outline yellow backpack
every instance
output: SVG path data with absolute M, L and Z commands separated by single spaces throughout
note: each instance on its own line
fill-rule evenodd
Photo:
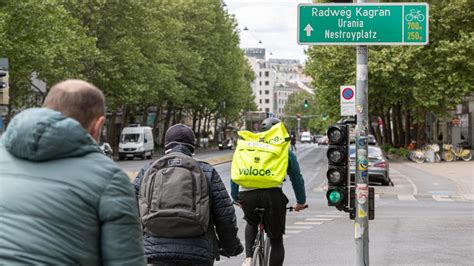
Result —
M 290 144 L 290 138 L 287 131 L 282 123 L 278 123 L 266 132 L 253 133 L 249 131 L 239 131 L 238 135 L 242 138 L 238 140 L 236 150 L 233 157 L 231 172 L 231 177 L 234 182 L 242 187 L 257 188 L 265 188 L 278 187 L 283 181 L 287 173 L 289 148 Z

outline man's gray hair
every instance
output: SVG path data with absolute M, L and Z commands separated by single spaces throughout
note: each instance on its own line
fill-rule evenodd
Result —
M 67 116 L 76 119 L 86 130 L 95 118 L 105 115 L 104 114 L 105 110 L 105 101 L 103 93 L 94 85 L 85 81 L 70 79 L 58 83 L 51 88 L 43 104 L 43 107 L 49 108 L 60 112 Z

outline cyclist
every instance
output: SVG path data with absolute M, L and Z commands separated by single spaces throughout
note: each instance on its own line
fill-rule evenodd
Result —
M 245 230 L 245 248 L 246 258 L 242 265 L 244 266 L 251 265 L 253 252 L 252 248 L 257 234 L 259 219 L 259 215 L 254 212 L 255 208 L 265 208 L 264 219 L 266 232 L 270 240 L 271 247 L 270 258 L 269 262 L 270 266 L 277 265 L 283 265 L 284 257 L 283 234 L 285 233 L 286 211 L 286 206 L 289 201 L 282 190 L 282 184 L 277 187 L 261 189 L 241 187 L 239 193 L 239 186 L 231 180 L 231 197 L 241 206 L 244 213 L 244 218 L 247 222 Z M 306 198 L 304 180 L 300 171 L 299 165 L 295 154 L 289 150 L 289 159 L 287 173 L 290 178 L 297 202 L 293 207 L 295 211 L 299 211 L 305 208 Z M 274 125 L 281 122 L 276 118 L 268 118 L 262 121 L 261 126 L 262 131 L 267 131 Z

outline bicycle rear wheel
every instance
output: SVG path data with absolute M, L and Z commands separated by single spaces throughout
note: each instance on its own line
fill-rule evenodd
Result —
M 269 265 L 270 253 L 271 247 L 269 238 L 266 235 L 265 239 L 264 250 L 264 265 L 267 266 Z
M 264 257 L 260 246 L 257 246 L 254 251 L 252 259 L 252 266 L 265 266 L 264 261 Z
M 448 162 L 450 162 L 454 160 L 455 156 L 455 155 L 453 151 L 448 151 L 444 153 L 444 160 Z

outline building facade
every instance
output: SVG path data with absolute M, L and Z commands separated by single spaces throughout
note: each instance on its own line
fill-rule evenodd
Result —
M 290 95 L 295 92 L 304 91 L 314 95 L 313 89 L 308 86 L 311 80 L 302 74 L 303 67 L 297 59 L 265 59 L 265 48 L 248 48 L 244 50 L 248 61 L 254 72 L 256 77 L 252 84 L 252 89 L 258 110 L 265 112 L 272 116 L 281 117 L 285 116 L 284 109 Z

